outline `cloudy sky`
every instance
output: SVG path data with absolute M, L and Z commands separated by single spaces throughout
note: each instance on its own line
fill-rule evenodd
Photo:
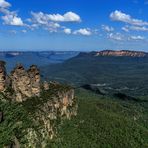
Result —
M 0 0 L 0 50 L 96 50 L 113 49 L 117 50 L 121 49 L 134 50 L 143 50 L 148 51 L 148 0 Z

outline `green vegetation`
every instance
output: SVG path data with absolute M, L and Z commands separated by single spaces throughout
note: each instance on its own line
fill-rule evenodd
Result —
M 27 101 L 22 102 L 22 104 L 26 111 L 29 111 L 27 112 L 32 114 L 36 112 L 36 110 L 40 110 L 38 109 L 42 108 L 43 104 L 47 102 L 48 101 L 53 101 L 54 98 L 58 98 L 58 94 L 59 92 L 63 92 L 63 93 L 71 89 L 72 88 L 71 86 L 62 84 L 63 85 L 59 84 L 55 84 L 57 85 L 51 84 L 49 86 L 49 90 L 45 91 L 45 90 L 41 92 L 41 93 L 40 97 L 33 97 L 29 99 L 25 100 Z
M 2 96 L 0 96 L 0 111 L 3 111 L 3 120 L 0 124 L 0 148 L 3 148 L 4 145 L 10 145 L 13 141 L 15 136 L 16 137 L 20 140 L 21 140 L 21 143 L 23 143 L 26 141 L 23 141 L 23 136 L 26 134 L 25 129 L 29 128 L 27 127 L 32 127 L 34 126 L 32 120 L 31 116 L 28 114 L 20 104 L 14 102 L 4 101 L 6 102 L 2 101 L 1 102 Z M 7 98 L 2 98 L 5 99 Z
M 4 148 L 2 147 L 5 146 L 13 144 L 14 140 L 14 138 L 17 138 L 22 146 L 24 144 L 26 143 L 26 139 L 24 138 L 27 133 L 27 130 L 25 129 L 31 128 L 37 131 L 43 126 L 42 123 L 36 122 L 35 120 L 37 111 L 41 110 L 45 103 L 49 101 L 53 101 L 53 99 L 57 97 L 54 96 L 58 95 L 59 92 L 66 92 L 66 91 L 71 89 L 71 87 L 66 85 L 62 85 L 58 84 L 54 85 L 55 84 L 49 86 L 50 89 L 48 91 L 44 91 L 42 92 L 40 97 L 34 97 L 30 98 L 25 101 L 21 103 L 16 102 L 7 97 L 2 93 L 0 93 L 0 112 L 4 113 L 3 114 L 3 119 L 4 120 L 0 121 L 0 148 Z M 59 123 L 59 119 L 57 120 L 50 121 L 54 123 L 53 124 L 57 126 Z M 9 89 L 7 89 L 7 93 L 10 93 Z
M 147 95 L 148 83 L 145 81 L 148 77 L 147 73 L 148 61 L 144 57 L 143 59 L 126 57 L 119 58 L 111 57 L 94 57 L 81 57 L 74 58 L 62 64 L 56 66 L 54 65 L 55 68 L 44 71 L 46 75 L 49 75 L 48 79 L 57 78 L 61 78 L 62 81 L 66 82 L 70 82 L 76 86 L 79 86 L 84 84 L 101 83 L 106 83 L 111 84 L 108 86 L 117 88 L 126 86 L 134 88 L 139 87 L 132 92 L 130 91 L 129 95 L 124 94 L 124 91 L 113 95 L 108 94 L 106 95 L 100 95 L 96 93 L 98 92 L 101 94 L 99 90 L 90 91 L 79 88 L 76 89 L 76 97 L 78 101 L 78 115 L 70 120 L 63 120 L 61 125 L 61 121 L 59 118 L 50 122 L 58 127 L 58 135 L 52 140 L 48 142 L 47 148 L 51 147 L 52 148 L 148 148 L 148 99 Z M 49 91 L 43 91 L 40 98 L 36 97 L 31 98 L 22 103 L 11 102 L 10 99 L 4 102 L 4 95 L 0 94 L 0 111 L 3 111 L 4 115 L 4 119 L 0 124 L 0 148 L 6 145 L 10 145 L 13 141 L 15 136 L 19 140 L 20 144 L 24 144 L 26 142 L 23 135 L 26 135 L 26 129 L 31 128 L 38 130 L 39 126 L 35 123 L 33 119 L 35 116 L 36 111 L 40 109 L 44 103 L 51 100 L 52 101 L 59 91 L 64 92 L 72 88 L 66 85 L 50 85 Z M 12 90 L 8 89 L 6 92 L 11 94 Z M 131 97 L 130 94 L 134 94 L 135 97 Z
M 62 124 L 58 128 L 58 133 L 57 137 L 50 141 L 48 147 L 55 148 L 90 148 L 120 148 L 147 148 L 148 146 L 148 102 L 138 102 L 126 100 L 121 100 L 113 97 L 101 96 L 91 92 L 79 88 L 76 92 L 76 96 L 78 100 L 78 115 L 70 120 L 64 120 Z M 32 119 L 32 115 L 28 113 L 32 111 L 27 108 L 26 109 L 27 105 L 31 107 L 36 106 L 37 108 L 38 104 L 33 103 L 35 98 L 31 98 L 32 102 L 31 104 L 21 104 L 13 102 L 0 102 L 0 110 L 4 112 L 4 121 L 0 123 L 0 147 L 10 144 L 15 136 L 19 139 L 21 144 L 25 142 L 23 136 L 26 134 L 25 131 L 28 127 L 37 128 Z M 49 97 L 50 91 L 48 92 L 44 92 L 45 97 Z M 141 99 L 147 99 L 142 97 Z
M 79 109 L 78 116 L 72 120 L 66 122 L 63 126 L 60 131 L 59 138 L 51 144 L 54 147 L 80 147 L 88 147 L 117 148 L 121 147 L 126 148 L 144 148 L 148 147 L 148 79 L 148 58 L 128 57 L 96 57 L 90 54 L 81 54 L 61 64 L 50 65 L 41 68 L 44 74 L 44 79 L 52 80 L 52 79 L 66 83 L 70 83 L 75 86 L 78 87 L 83 85 L 88 86 L 91 84 L 100 84 L 96 87 L 95 87 L 90 91 L 86 91 L 82 90 L 77 93 L 77 95 L 79 102 Z M 101 96 L 96 94 L 103 94 Z
M 148 70 L 148 58 L 114 57 L 94 57 L 86 55 L 79 55 L 79 56 L 71 59 L 62 64 L 58 64 L 47 67 L 43 67 L 43 71 L 47 80 L 53 79 L 64 82 L 73 84 L 76 88 L 76 95 L 78 102 L 78 115 L 70 120 L 63 120 L 62 123 L 57 121 L 57 124 L 53 124 L 58 127 L 58 135 L 51 141 L 49 141 L 47 148 L 51 147 L 52 148 L 148 148 Z M 66 91 L 70 89 L 70 87 L 66 85 L 51 85 L 49 91 L 43 91 L 40 98 L 37 97 L 31 98 L 25 102 L 21 103 L 10 102 L 10 100 L 4 102 L 4 96 L 0 95 L 0 106 L 0 111 L 4 111 L 4 119 L 0 124 L 0 148 L 4 145 L 9 145 L 13 140 L 15 135 L 18 138 L 21 144 L 26 143 L 23 138 L 25 134 L 25 129 L 31 127 L 38 130 L 38 125 L 36 125 L 33 119 L 35 115 L 36 110 L 40 109 L 44 103 L 53 99 L 53 96 L 56 96 L 59 91 Z M 105 84 L 102 88 L 98 87 L 99 88 L 94 87 L 91 91 L 77 87 L 86 84 Z M 118 88 L 118 92 L 114 90 Z M 11 92 L 11 89 L 6 91 Z
M 123 93 L 129 93 L 135 96 L 141 96 L 148 95 L 148 58 L 126 57 L 97 57 L 93 56 L 90 54 L 81 54 L 61 64 L 55 64 L 46 66 L 41 68 L 44 75 L 43 79 L 54 80 L 59 81 L 77 86 L 80 86 L 86 84 L 107 84 L 101 89 L 104 89 L 110 92 L 114 91 L 116 89 L 120 90 Z
M 77 95 L 79 102 L 78 115 L 71 120 L 66 120 L 63 125 L 59 129 L 59 133 L 58 138 L 49 143 L 49 147 L 58 148 L 62 147 L 63 148 L 79 148 L 77 147 L 84 148 L 148 148 L 148 125 L 147 127 L 148 119 L 148 103 L 139 103 L 132 101 L 122 101 L 118 99 L 107 97 L 103 97 L 87 91 L 80 89 L 82 90 L 77 90 Z

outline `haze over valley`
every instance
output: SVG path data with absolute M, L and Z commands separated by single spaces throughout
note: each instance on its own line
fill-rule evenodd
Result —
M 27 68 L 28 67 L 32 64 L 39 65 L 37 66 L 42 66 L 55 63 L 60 63 L 64 61 L 77 55 L 80 52 L 72 51 L 66 51 L 68 52 L 60 51 L 32 51 L 34 52 L 28 51 L 5 51 L 1 52 L 0 53 L 0 59 L 3 60 L 7 62 L 7 67 L 8 71 L 12 70 L 15 65 L 21 63 Z

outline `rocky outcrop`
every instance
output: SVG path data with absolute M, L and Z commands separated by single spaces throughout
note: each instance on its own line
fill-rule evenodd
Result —
M 125 50 L 113 51 L 115 50 L 102 50 L 104 51 L 97 52 L 96 51 L 95 56 L 122 56 L 137 57 L 148 57 L 148 53 L 139 51 L 135 51 Z
M 0 92 L 4 91 L 6 87 L 6 73 L 5 66 L 5 62 L 1 61 L 0 62 Z
M 32 65 L 27 72 L 29 76 L 31 84 L 31 90 L 32 96 L 40 96 L 41 89 L 40 88 L 40 72 L 36 65 Z
M 44 81 L 43 86 L 44 90 L 48 90 L 49 89 L 49 85 L 47 81 Z
M 22 129 L 25 123 L 25 128 L 21 132 L 23 133 L 23 137 L 16 136 L 19 134 L 14 132 L 14 134 L 11 138 L 11 144 L 4 147 L 11 147 L 15 148 L 23 147 L 27 148 L 32 147 L 30 148 L 35 148 L 39 147 L 44 148 L 47 146 L 48 141 L 55 137 L 56 137 L 59 124 L 61 124 L 63 119 L 71 119 L 71 117 L 77 115 L 77 106 L 76 99 L 74 96 L 74 89 L 71 87 L 66 85 L 62 85 L 56 82 L 49 82 L 51 83 L 45 82 L 41 83 L 40 76 L 40 72 L 37 66 L 33 65 L 27 70 L 20 64 L 17 65 L 8 77 L 6 74 L 4 63 L 2 62 L 0 66 L 0 76 L 2 80 L 0 83 L 3 84 L 1 88 L 2 96 L 6 96 L 5 102 L 9 99 L 9 104 L 10 102 L 18 105 L 22 109 L 20 113 L 25 112 L 25 115 L 29 116 L 25 118 L 28 122 L 21 120 L 18 119 L 15 126 L 19 125 Z M 0 111 L 0 123 L 3 119 L 3 112 Z M 7 76 L 9 79 L 9 83 L 6 82 Z M 25 143 L 21 143 L 21 141 L 25 141 Z M 11 94 L 7 92 L 12 91 Z M 10 95 L 6 95 L 6 92 Z
M 15 98 L 16 100 L 16 101 L 20 102 L 25 101 L 27 97 L 31 97 L 32 96 L 31 89 L 31 82 L 28 74 L 24 68 L 20 63 L 19 65 L 17 65 L 15 69 L 11 72 L 11 77 L 10 75 L 12 82 L 12 89 L 14 90 L 15 94 L 14 100 Z
M 14 98 L 17 102 L 21 102 L 26 100 L 28 98 L 35 96 L 39 96 L 40 94 L 40 74 L 38 68 L 34 65 L 30 67 L 28 71 L 27 72 L 21 64 L 19 64 L 19 66 L 18 64 L 11 73 L 11 74 L 12 88 L 13 89 L 15 93 L 15 97 Z
M 48 141 L 57 135 L 57 126 L 62 120 L 63 119 L 71 119 L 72 116 L 76 116 L 77 114 L 77 104 L 74 95 L 74 91 L 72 88 L 68 87 L 63 87 L 62 85 L 58 84 L 56 85 L 52 83 L 50 83 L 49 86 L 49 90 L 51 90 L 52 88 L 53 92 L 46 98 L 47 100 L 40 106 L 38 103 L 36 109 L 34 116 L 34 121 L 35 119 L 36 124 L 41 125 L 38 127 L 40 127 L 37 131 L 33 128 L 29 128 L 27 131 L 28 135 L 27 133 L 26 138 L 28 142 L 25 146 L 26 148 L 29 147 L 37 147 L 37 145 L 43 148 L 46 147 L 47 141 Z M 41 102 L 44 100 L 40 101 Z

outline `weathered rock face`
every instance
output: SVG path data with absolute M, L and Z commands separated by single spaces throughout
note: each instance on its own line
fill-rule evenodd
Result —
M 40 77 L 40 72 L 38 68 L 34 65 L 27 70 L 20 64 L 16 66 L 9 77 L 9 83 L 7 83 L 8 79 L 6 75 L 4 63 L 1 61 L 0 68 L 0 81 L 1 87 L 0 91 L 6 96 L 6 92 L 12 89 L 12 95 L 7 95 L 6 99 L 11 99 L 13 103 L 19 102 L 16 104 L 21 106 L 23 110 L 29 117 L 25 118 L 30 120 L 29 121 L 30 124 L 25 124 L 25 128 L 21 131 L 25 133 L 23 139 L 16 137 L 16 133 L 13 135 L 10 147 L 18 148 L 21 147 L 30 148 L 28 147 L 34 148 L 38 147 L 45 148 L 49 140 L 50 140 L 57 135 L 57 126 L 61 123 L 63 119 L 71 119 L 71 117 L 77 115 L 77 105 L 76 100 L 74 96 L 74 89 L 71 87 L 66 85 L 62 85 L 56 82 L 49 82 L 51 83 L 44 82 L 41 86 Z M 3 112 L 0 111 L 0 122 L 4 121 L 3 120 Z M 21 121 L 18 121 L 19 124 L 23 124 L 25 120 L 21 119 Z M 26 141 L 25 144 L 20 141 Z M 6 88 L 9 87 L 9 89 Z M 17 122 L 16 124 L 17 127 Z
M 25 70 L 23 66 L 20 63 L 11 73 L 11 77 L 10 75 L 12 82 L 12 89 L 14 90 L 15 94 L 15 100 L 19 102 L 21 102 L 27 99 L 26 98 L 26 97 L 30 97 L 32 96 L 31 89 L 31 82 L 28 74 Z
M 5 90 L 6 82 L 6 73 L 5 66 L 5 62 L 1 61 L 0 62 L 0 92 L 4 91 Z
M 48 90 L 49 89 L 49 85 L 48 82 L 45 81 L 43 84 L 43 86 L 44 90 Z
M 74 96 L 74 91 L 72 88 L 60 89 L 62 85 L 58 84 L 56 85 L 52 83 L 50 83 L 49 86 L 49 91 L 52 87 L 53 92 L 57 92 L 55 91 L 60 90 L 55 94 L 51 94 L 50 98 L 45 101 L 41 106 L 37 105 L 38 107 L 35 112 L 34 119 L 35 117 L 36 124 L 38 123 L 42 123 L 38 131 L 37 131 L 32 128 L 28 129 L 28 133 L 26 136 L 26 138 L 28 142 L 25 146 L 26 148 L 29 147 L 34 147 L 34 148 L 38 146 L 43 148 L 46 147 L 47 141 L 48 141 L 54 137 L 55 137 L 58 131 L 57 130 L 57 124 L 63 120 L 61 119 L 71 119 L 72 116 L 76 116 L 77 114 L 77 105 L 76 100 Z
M 29 79 L 30 77 L 31 87 L 31 91 L 33 96 L 40 96 L 41 89 L 40 88 L 40 72 L 38 68 L 36 67 L 38 66 L 32 65 L 28 71 Z
M 104 51 L 96 52 L 96 55 L 94 56 L 117 56 L 115 57 L 119 56 L 123 56 L 136 57 L 148 57 L 148 53 L 144 52 L 136 51 L 122 50 L 117 51 L 111 50 L 102 50 Z
M 15 69 L 11 72 L 11 74 L 12 88 L 14 90 L 15 94 L 15 100 L 19 102 L 25 101 L 27 97 L 28 98 L 35 96 L 39 96 L 40 94 L 40 76 L 39 71 L 36 66 L 32 65 L 28 71 L 27 72 L 24 68 L 20 63 L 19 65 L 17 65 Z

